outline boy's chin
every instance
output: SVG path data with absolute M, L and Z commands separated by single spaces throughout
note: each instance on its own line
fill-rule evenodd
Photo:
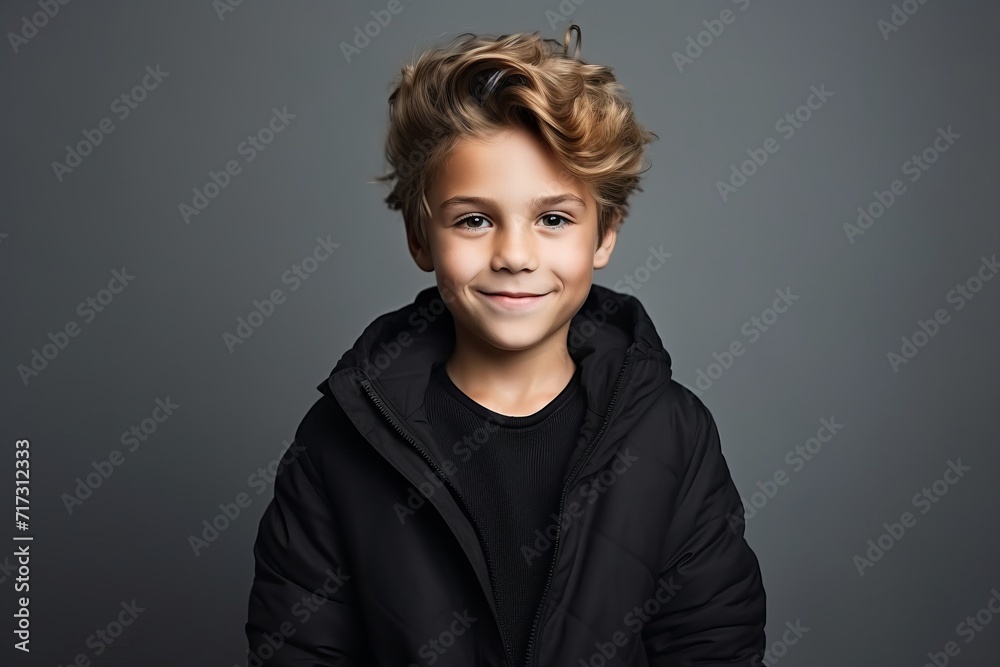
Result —
M 555 326 L 546 326 L 550 322 L 532 321 L 519 321 L 513 320 L 503 324 L 479 322 L 472 329 L 488 345 L 500 350 L 511 351 L 520 351 L 529 349 L 545 342 L 552 332 L 560 328 Z

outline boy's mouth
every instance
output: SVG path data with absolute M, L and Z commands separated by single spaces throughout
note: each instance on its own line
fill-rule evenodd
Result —
M 487 302 L 506 309 L 521 309 L 530 308 L 540 302 L 549 293 L 515 292 L 508 291 L 488 292 L 478 290 L 480 294 L 485 295 Z
M 538 296 L 543 296 L 544 294 L 540 294 L 528 292 L 517 292 L 499 291 L 497 292 L 483 292 L 486 294 L 492 296 L 505 296 L 513 298 L 531 297 Z

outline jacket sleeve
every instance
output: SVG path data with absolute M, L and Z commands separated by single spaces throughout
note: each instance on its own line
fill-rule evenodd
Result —
M 685 389 L 695 414 L 680 431 L 693 439 L 693 454 L 680 484 L 675 519 L 667 532 L 667 559 L 661 571 L 661 580 L 668 584 L 671 596 L 643 628 L 643 637 L 650 667 L 725 667 L 761 665 L 765 648 L 766 599 L 758 560 L 744 538 L 744 508 L 721 450 L 719 434 L 713 417 L 701 401 Z
M 261 518 L 254 548 L 255 574 L 249 598 L 248 620 L 244 627 L 248 640 L 248 665 L 274 667 L 359 667 L 370 664 L 365 630 L 357 607 L 356 583 L 342 565 L 342 559 L 334 550 L 341 536 L 319 475 L 309 455 L 308 447 L 299 439 L 304 430 L 301 426 L 295 440 L 282 457 L 274 483 L 274 496 Z

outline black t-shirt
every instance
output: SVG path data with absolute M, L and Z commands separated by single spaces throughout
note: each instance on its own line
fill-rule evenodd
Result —
M 537 530 L 554 536 L 560 495 L 586 409 L 585 397 L 579 386 L 579 365 L 570 381 L 558 396 L 536 413 L 526 416 L 509 416 L 494 412 L 472 400 L 454 384 L 441 363 L 433 367 L 425 398 L 425 411 L 436 441 L 442 451 L 461 453 L 453 460 L 456 470 L 451 479 L 467 502 L 486 543 L 487 560 L 493 572 L 496 598 L 501 625 L 519 665 L 525 662 L 527 645 L 550 566 L 554 547 L 536 551 Z M 452 449 L 459 442 L 463 443 L 462 448 Z

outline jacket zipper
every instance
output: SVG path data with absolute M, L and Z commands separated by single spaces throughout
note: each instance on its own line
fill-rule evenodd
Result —
M 495 594 L 496 584 L 488 545 L 481 532 L 473 514 L 466 503 L 464 498 L 448 477 L 424 448 L 400 423 L 395 417 L 392 410 L 376 391 L 367 375 L 360 371 L 364 377 L 362 384 L 371 399 L 383 415 L 395 428 L 417 451 L 460 501 L 463 510 L 469 518 L 484 550 L 487 563 L 489 576 L 493 590 L 491 592 L 497 610 L 494 617 L 501 639 L 505 655 L 504 667 L 508 667 L 513 664 L 513 657 L 499 620 L 502 607 L 499 600 Z
M 564 484 L 557 515 L 559 521 L 557 533 L 554 543 L 554 552 L 546 582 L 536 614 L 528 644 L 526 666 L 533 666 L 534 647 L 543 610 L 547 603 L 550 587 L 560 550 L 561 522 L 567 492 L 579 471 L 589 458 L 604 432 L 611 418 L 619 391 L 629 364 L 632 350 L 631 345 L 626 352 L 625 360 L 619 374 L 611 397 L 610 404 L 599 431 L 578 460 Z

